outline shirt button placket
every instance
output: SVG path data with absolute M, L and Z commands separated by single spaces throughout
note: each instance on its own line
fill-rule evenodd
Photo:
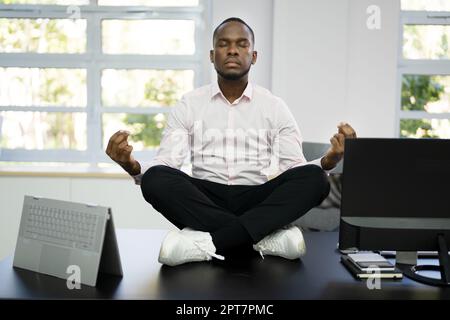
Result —
M 234 119 L 235 107 L 232 105 L 229 106 L 228 119 L 228 133 L 226 142 L 227 148 L 227 159 L 228 177 L 229 175 L 228 183 L 229 185 L 233 184 L 234 172 L 234 166 L 233 162 L 234 158 L 234 124 Z

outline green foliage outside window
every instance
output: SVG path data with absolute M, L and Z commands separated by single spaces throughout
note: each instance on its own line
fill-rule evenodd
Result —
M 437 81 L 435 77 L 431 77 L 426 75 L 404 75 L 402 83 L 402 94 L 401 96 L 402 110 L 407 111 L 426 111 L 425 107 L 430 102 L 438 101 L 445 88 Z M 421 136 L 425 138 L 433 138 L 438 137 L 431 132 L 431 125 L 429 121 L 420 119 L 408 119 L 400 121 L 400 132 L 402 137 L 411 137 L 417 134 L 418 131 L 422 132 Z
M 154 146 L 158 146 L 160 142 L 165 122 L 165 118 L 161 119 L 157 116 L 153 116 L 136 114 L 127 114 L 124 120 L 125 123 L 131 127 L 134 134 L 130 138 L 134 142 L 142 141 L 146 147 Z M 163 78 L 163 81 L 154 79 L 150 79 L 145 85 L 145 91 L 144 96 L 146 100 L 157 101 L 162 106 L 173 106 L 177 101 L 177 95 L 180 89 L 179 85 L 172 78 Z

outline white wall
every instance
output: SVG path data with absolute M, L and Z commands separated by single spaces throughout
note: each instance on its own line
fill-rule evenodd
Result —
M 395 135 L 396 79 L 399 11 L 399 0 L 274 0 L 274 38 L 272 90 L 287 102 L 299 124 L 305 141 L 327 142 L 336 129 L 336 125 L 343 120 L 353 125 L 360 136 L 370 136 L 391 137 Z M 367 15 L 366 10 L 369 5 L 378 5 L 381 10 L 381 30 L 369 30 L 366 26 Z
M 397 65 L 399 34 L 400 0 L 352 0 L 349 12 L 349 21 L 347 87 L 347 96 L 345 108 L 346 112 L 346 119 L 356 125 L 361 136 L 378 137 L 396 137 L 396 112 L 398 95 L 397 90 Z M 381 30 L 369 30 L 366 26 L 366 7 L 374 4 L 379 5 L 381 12 Z

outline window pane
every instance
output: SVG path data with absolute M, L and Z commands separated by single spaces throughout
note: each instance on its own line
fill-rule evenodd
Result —
M 401 0 L 401 6 L 402 10 L 417 10 L 438 11 L 450 11 L 450 2 L 447 0 Z
M 450 26 L 440 25 L 404 25 L 403 42 L 403 56 L 408 59 L 446 59 L 450 58 L 449 44 L 450 38 Z
M 160 106 L 170 106 L 175 104 L 181 97 L 185 93 L 193 89 L 194 72 L 191 70 L 125 70 L 105 69 L 102 74 L 102 102 L 104 106 L 120 106 L 137 107 Z
M 0 52 L 12 53 L 21 52 L 52 53 L 84 53 L 86 50 L 86 20 L 54 19 L 20 19 L 0 18 Z
M 400 119 L 400 131 L 401 137 L 416 138 L 439 138 L 450 139 L 450 119 Z
M 86 107 L 86 70 L 82 69 L 41 68 L 13 68 L 0 68 L 0 105 L 5 106 L 73 106 Z
M 195 41 L 194 37 L 195 29 L 195 22 L 192 20 L 102 20 L 102 44 L 103 52 L 109 54 L 137 54 L 160 55 L 168 54 L 179 55 L 189 55 L 195 53 Z
M 106 149 L 110 137 L 119 130 L 127 130 L 131 132 L 128 142 L 133 146 L 133 151 L 138 151 L 159 146 L 161 138 L 162 132 L 166 124 L 166 115 L 162 113 L 148 115 L 140 114 L 124 114 L 126 113 L 110 114 L 105 113 L 102 117 L 103 127 L 102 126 L 103 144 L 103 149 Z
M 407 111 L 425 111 L 431 113 L 441 113 L 450 112 L 450 76 L 409 75 L 404 75 L 402 81 L 402 110 Z
M 145 6 L 198 6 L 198 0 L 99 0 L 98 3 L 99 5 L 120 6 L 132 6 L 136 5 Z
M 0 0 L 0 4 L 45 4 L 64 5 L 85 5 L 89 4 L 89 0 Z
M 67 149 L 86 150 L 86 113 L 63 113 L 31 112 L 23 112 L 3 111 L 0 114 L 3 119 L 0 144 L 2 148 L 7 148 L 14 149 L 18 148 L 43 150 L 44 149 Z

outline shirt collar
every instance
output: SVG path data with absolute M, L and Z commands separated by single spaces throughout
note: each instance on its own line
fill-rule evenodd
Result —
M 242 95 L 235 101 L 240 101 L 242 98 L 244 96 L 251 100 L 253 95 L 253 86 L 251 82 L 248 82 L 248 83 Z M 212 100 L 215 96 L 220 95 L 226 100 L 226 99 L 221 91 L 219 86 L 217 82 L 213 82 L 211 86 L 211 98 Z

